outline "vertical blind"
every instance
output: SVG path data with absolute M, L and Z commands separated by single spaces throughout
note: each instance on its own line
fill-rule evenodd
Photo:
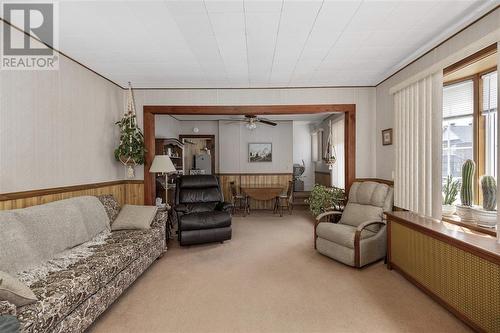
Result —
M 442 71 L 428 76 L 394 93 L 395 127 L 395 177 L 394 181 L 395 193 L 395 206 L 427 216 L 431 216 L 437 218 L 441 218 L 441 166 L 442 132 L 441 128 L 442 120 Z
M 487 175 L 490 175 L 496 178 L 497 176 L 497 153 L 498 149 L 497 142 L 497 111 L 498 107 L 497 103 L 498 97 L 498 75 L 496 71 L 482 76 L 483 87 L 482 98 L 482 115 L 485 120 L 485 155 L 486 159 L 485 164 L 485 171 Z

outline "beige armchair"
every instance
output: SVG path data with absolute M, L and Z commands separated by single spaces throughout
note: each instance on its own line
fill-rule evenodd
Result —
M 347 203 L 343 212 L 332 211 L 321 214 L 316 218 L 315 235 L 315 247 L 320 253 L 350 266 L 361 267 L 385 257 L 386 253 L 386 223 L 384 219 L 384 212 L 392 211 L 393 205 L 393 188 L 386 184 L 370 181 L 352 183 L 350 190 Z M 336 214 L 341 215 L 339 223 L 322 222 L 325 218 Z

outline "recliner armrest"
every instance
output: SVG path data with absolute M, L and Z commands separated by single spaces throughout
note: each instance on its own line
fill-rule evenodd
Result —
M 188 213 L 190 209 L 189 209 L 188 205 L 184 204 L 179 204 L 173 207 L 173 209 L 178 213 Z
M 222 207 L 221 207 L 222 209 L 220 210 L 227 212 L 231 211 L 234 205 L 230 202 L 222 202 Z

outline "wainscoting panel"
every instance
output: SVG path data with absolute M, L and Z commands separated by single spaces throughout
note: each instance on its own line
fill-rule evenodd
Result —
M 288 184 L 292 179 L 292 174 L 220 174 L 221 185 L 224 193 L 224 198 L 229 201 L 231 199 L 230 182 L 234 181 L 239 191 L 239 185 L 265 185 L 278 184 L 283 186 L 284 191 L 286 191 Z M 250 199 L 250 205 L 251 209 L 273 209 L 273 200 L 260 201 Z
M 95 195 L 112 194 L 118 201 L 121 205 L 126 204 L 131 204 L 142 205 L 144 202 L 144 186 L 142 181 L 128 181 L 117 181 L 82 185 L 47 189 L 12 193 L 0 194 L 0 210 L 5 210 L 23 208 L 69 198 L 88 195 Z
M 329 187 L 331 186 L 331 176 L 329 172 L 320 172 L 316 171 L 315 174 L 315 184 L 318 184 Z

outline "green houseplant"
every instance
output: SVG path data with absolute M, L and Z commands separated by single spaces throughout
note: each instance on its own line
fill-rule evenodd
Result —
M 485 227 L 495 227 L 497 218 L 497 213 L 496 209 L 497 203 L 497 190 L 496 181 L 494 177 L 486 175 L 481 177 L 482 203 L 482 207 L 473 207 L 472 212 L 474 219 L 477 220 L 478 225 Z
M 457 197 L 460 185 L 460 182 L 452 177 L 451 175 L 448 175 L 445 184 L 443 188 L 443 195 L 442 216 L 451 216 L 455 213 L 456 207 L 455 209 L 454 203 Z
M 139 127 L 138 128 L 135 110 L 135 106 L 131 84 L 129 82 L 128 100 L 127 111 L 120 120 L 115 123 L 120 128 L 120 139 L 118 147 L 115 149 L 114 154 L 115 159 L 127 166 L 128 178 L 134 177 L 134 166 L 139 164 L 140 165 L 144 164 L 146 152 L 143 133 Z
M 473 218 L 471 209 L 473 202 L 474 198 L 473 185 L 473 181 L 476 168 L 476 163 L 472 160 L 468 159 L 463 163 L 462 168 L 462 176 L 460 193 L 461 205 L 457 205 L 456 208 L 457 215 L 460 217 L 462 221 L 473 221 Z
M 335 187 L 327 187 L 322 185 L 316 184 L 311 191 L 309 199 L 306 200 L 306 203 L 309 204 L 309 209 L 314 216 L 317 216 L 322 213 L 328 210 L 340 210 L 343 206 L 345 202 L 345 192 L 343 189 Z

